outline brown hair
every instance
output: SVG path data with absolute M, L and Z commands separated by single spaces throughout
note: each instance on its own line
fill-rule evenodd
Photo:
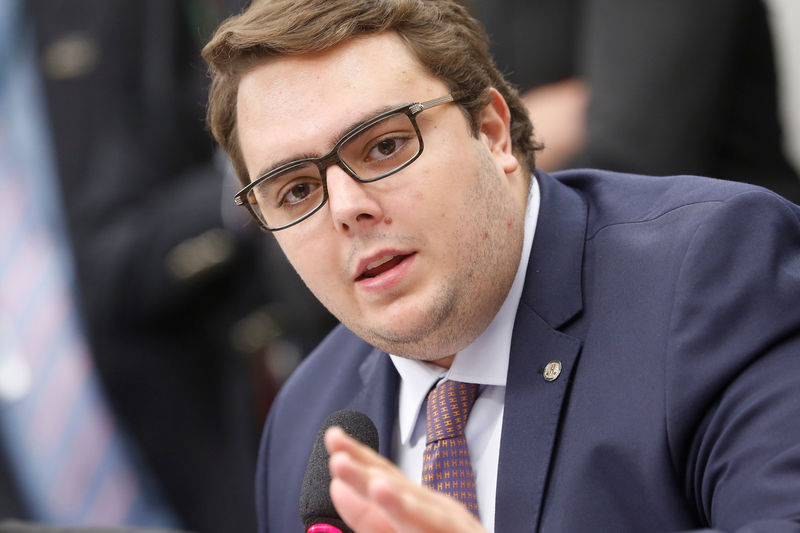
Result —
M 515 155 L 531 170 L 535 165 L 535 152 L 539 147 L 532 138 L 533 130 L 527 111 L 516 90 L 508 84 L 493 64 L 488 52 L 488 39 L 482 25 L 469 15 L 464 7 L 452 0 L 254 0 L 246 11 L 225 21 L 203 50 L 203 56 L 209 65 L 212 78 L 207 113 L 207 122 L 216 140 L 229 154 L 239 177 L 245 185 L 249 179 L 240 150 L 236 129 L 236 108 L 238 87 L 241 76 L 256 64 L 267 58 L 324 51 L 351 37 L 394 31 L 404 40 L 421 64 L 447 85 L 468 117 L 473 133 L 477 135 L 477 116 L 488 103 L 488 89 L 494 87 L 502 94 L 509 106 L 511 114 L 511 134 Z

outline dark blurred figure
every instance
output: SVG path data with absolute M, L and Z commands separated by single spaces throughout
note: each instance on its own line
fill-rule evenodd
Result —
M 250 228 L 224 228 L 220 202 L 232 202 L 229 196 L 222 198 L 223 164 L 215 163 L 212 141 L 203 126 L 207 81 L 198 50 L 219 19 L 238 7 L 235 2 L 158 0 L 27 0 L 27 12 L 33 23 L 58 180 L 79 283 L 79 295 L 95 362 L 116 415 L 141 453 L 184 528 L 200 532 L 244 532 L 254 530 L 253 479 L 257 435 L 276 382 L 264 365 L 271 347 L 291 344 L 291 331 L 301 331 L 302 341 L 315 344 L 327 325 L 325 314 L 301 290 L 283 265 L 266 265 L 263 248 L 272 240 Z M 0 461 L 0 517 L 32 518 L 13 491 L 7 466 Z
M 754 183 L 770 188 L 796 202 L 800 201 L 800 180 L 782 152 L 781 130 L 776 109 L 776 84 L 771 36 L 764 6 L 760 0 L 473 0 L 469 5 L 488 28 L 497 64 L 520 89 L 531 111 L 538 138 L 546 147 L 536 161 L 545 170 L 573 167 L 591 167 L 660 175 L 686 173 L 715 176 Z
M 0 522 L 0 533 L 181 533 L 175 530 L 148 529 L 94 528 L 71 528 L 49 527 L 43 525 L 13 521 Z

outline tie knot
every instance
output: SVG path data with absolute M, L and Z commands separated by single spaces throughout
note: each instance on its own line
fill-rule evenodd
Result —
M 452 438 L 463 435 L 466 422 L 479 390 L 478 384 L 460 382 L 456 381 L 445 381 L 430 391 L 427 398 L 427 443 L 433 442 L 447 438 Z

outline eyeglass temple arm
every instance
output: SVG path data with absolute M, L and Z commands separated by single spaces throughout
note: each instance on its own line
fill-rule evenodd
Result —
M 414 104 L 410 109 L 413 114 L 417 114 L 422 111 L 429 108 L 446 103 L 454 101 L 453 94 L 449 94 L 444 96 L 423 102 Z

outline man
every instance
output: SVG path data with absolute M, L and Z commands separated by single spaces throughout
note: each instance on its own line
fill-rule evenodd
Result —
M 795 396 L 800 380 L 800 208 L 772 193 L 753 186 L 692 177 L 652 178 L 586 170 L 550 175 L 534 170 L 531 127 L 520 100 L 490 63 L 485 34 L 460 6 L 448 0 L 295 0 L 255 2 L 245 13 L 225 22 L 203 52 L 213 71 L 208 118 L 215 137 L 230 154 L 244 187 L 237 198 L 274 237 L 309 288 L 342 323 L 297 370 L 275 401 L 262 440 L 256 499 L 261 532 L 303 531 L 296 507 L 303 475 L 317 429 L 330 413 L 345 408 L 365 412 L 378 427 L 380 457 L 333 429 L 326 434 L 332 475 L 331 496 L 341 517 L 356 531 L 661 531 L 713 528 L 730 531 L 798 531 L 800 511 L 800 404 Z M 475 478 L 480 523 L 455 501 L 418 486 L 422 472 L 427 392 L 440 380 L 476 383 L 481 388 L 465 430 Z

